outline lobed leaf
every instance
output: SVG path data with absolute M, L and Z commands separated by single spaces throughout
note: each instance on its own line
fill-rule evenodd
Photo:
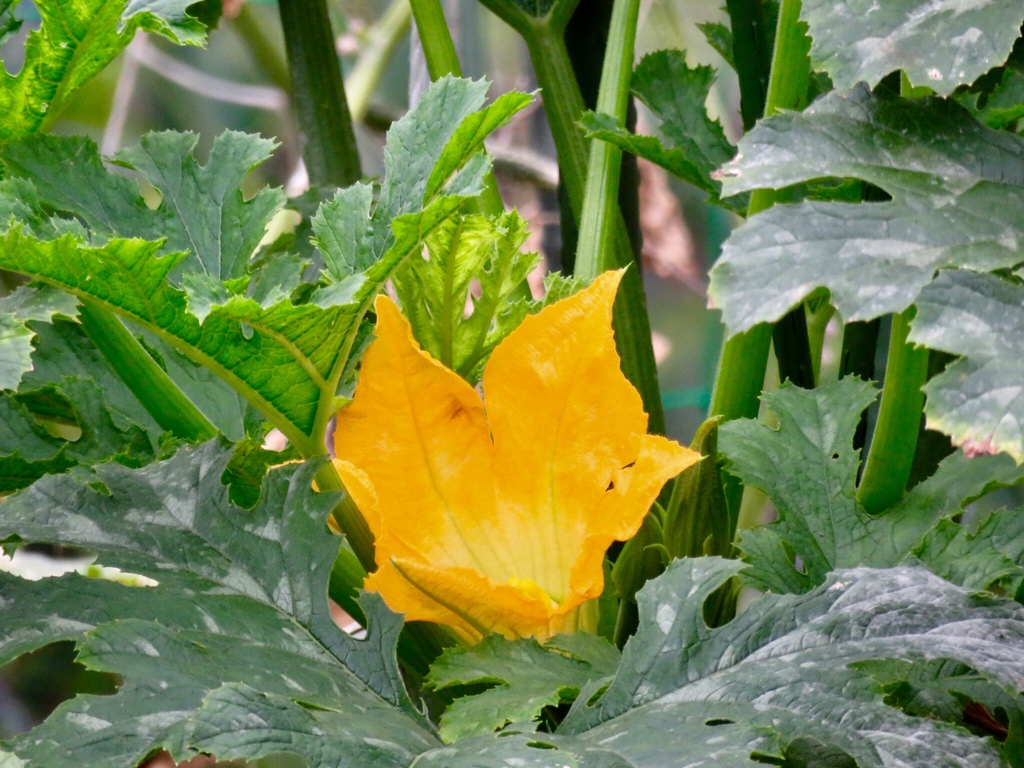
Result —
M 16 389 L 25 373 L 32 370 L 32 341 L 35 335 L 28 324 L 32 321 L 50 322 L 57 315 L 71 320 L 77 318 L 78 310 L 77 301 L 65 292 L 49 287 L 39 288 L 23 286 L 7 296 L 0 298 L 0 389 Z
M 779 188 L 827 176 L 858 178 L 884 189 L 893 200 L 868 204 L 817 202 L 776 206 L 753 218 L 733 233 L 711 275 L 710 300 L 721 309 L 730 334 L 740 333 L 761 322 L 773 321 L 823 287 L 845 321 L 868 319 L 907 309 L 939 268 L 955 266 L 987 271 L 1012 266 L 1021 260 L 1019 244 L 1024 234 L 1024 138 L 982 127 L 959 105 L 938 99 L 908 100 L 857 89 L 848 95 L 829 94 L 800 114 L 788 113 L 765 119 L 740 142 L 738 158 L 723 169 L 725 195 L 760 188 Z
M 811 57 L 814 67 L 826 70 L 839 89 L 850 90 L 861 80 L 873 87 L 886 75 L 897 70 L 904 71 L 913 85 L 927 86 L 941 95 L 949 95 L 957 86 L 971 82 L 1007 58 L 1024 22 L 1024 13 L 1018 5 L 992 0 L 981 0 L 967 4 L 921 0 L 892 0 L 882 3 L 857 0 L 837 4 L 827 0 L 804 0 L 800 17 L 807 22 L 812 40 Z
M 226 131 L 215 139 L 206 166 L 200 166 L 193 155 L 199 137 L 192 133 L 163 132 L 146 134 L 138 147 L 122 150 L 113 161 L 135 171 L 160 194 L 159 205 L 153 210 L 146 204 L 135 181 L 106 169 L 91 138 L 44 135 L 33 135 L 2 149 L 0 156 L 8 173 L 33 183 L 40 202 L 53 209 L 79 217 L 93 233 L 108 238 L 164 239 L 162 253 L 187 253 L 172 277 L 177 286 L 182 274 L 199 273 L 221 281 L 243 276 L 271 218 L 285 202 L 282 190 L 263 188 L 246 201 L 240 185 L 249 172 L 269 158 L 275 143 L 254 135 Z
M 115 696 L 82 696 L 65 703 L 43 725 L 12 743 L 16 754 L 34 764 L 56 768 L 78 764 L 132 765 L 158 745 L 185 756 L 186 735 L 205 695 L 227 683 L 246 683 L 302 703 L 369 717 L 419 742 L 431 738 L 418 726 L 398 672 L 394 649 L 400 624 L 374 595 L 362 603 L 372 627 L 366 642 L 349 638 L 332 622 L 327 601 L 327 585 L 340 540 L 329 535 L 325 522 L 336 495 L 315 493 L 311 487 L 316 464 L 281 466 L 265 478 L 259 503 L 250 512 L 233 506 L 220 479 L 231 457 L 227 446 L 214 441 L 138 471 L 111 464 L 95 467 L 94 482 L 84 486 L 68 475 L 46 477 L 6 502 L 0 537 L 82 546 L 96 552 L 102 564 L 157 579 L 157 587 L 132 587 L 73 575 L 34 583 L 0 573 L 0 595 L 6 616 L 0 639 L 0 664 L 53 640 L 72 639 L 78 644 L 80 662 L 93 669 L 119 673 L 125 681 Z
M 652 764 L 652 756 L 671 750 L 678 764 L 707 757 L 709 743 L 718 751 L 710 756 L 724 764 L 737 764 L 754 749 L 779 761 L 780 748 L 808 738 L 841 751 L 863 767 L 908 765 L 1001 766 L 1001 759 L 993 743 L 939 722 L 905 715 L 881 701 L 876 682 L 855 668 L 859 662 L 892 658 L 919 664 L 932 659 L 950 659 L 972 667 L 987 680 L 1016 695 L 1024 686 L 1020 651 L 1024 646 L 1024 609 L 1014 602 L 980 597 L 916 568 L 840 570 L 815 590 L 800 596 L 765 595 L 723 628 L 708 629 L 701 615 L 704 598 L 743 566 L 731 561 L 706 558 L 675 560 L 664 575 L 640 591 L 640 631 L 627 643 L 618 673 L 606 692 L 591 706 L 582 695 L 559 730 L 593 746 L 618 753 L 634 764 Z
M 909 491 L 895 506 L 880 516 L 869 516 L 856 498 L 860 452 L 853 449 L 853 438 L 862 412 L 876 397 L 871 384 L 848 378 L 807 391 L 788 385 L 763 396 L 766 406 L 780 422 L 777 430 L 750 420 L 736 420 L 720 427 L 720 449 L 732 463 L 726 469 L 745 483 L 763 490 L 775 505 L 780 519 L 768 525 L 744 531 L 738 544 L 751 568 L 743 577 L 758 588 L 781 593 L 803 592 L 824 582 L 830 571 L 862 565 L 877 567 L 896 566 L 913 555 L 948 578 L 954 574 L 930 553 L 935 547 L 920 547 L 935 526 L 952 525 L 948 518 L 961 512 L 964 504 L 996 486 L 1013 482 L 1021 473 L 1008 458 L 987 456 L 969 459 L 959 452 L 943 460 L 935 474 Z M 982 585 L 972 581 L 964 586 L 988 586 L 1003 573 Z
M 446 690 L 456 698 L 441 717 L 440 734 L 444 741 L 450 743 L 478 734 L 500 729 L 510 723 L 519 728 L 536 721 L 544 708 L 572 702 L 582 689 L 591 683 L 612 676 L 619 661 L 619 652 L 603 638 L 582 633 L 556 636 L 543 645 L 532 639 L 507 640 L 498 635 L 489 636 L 473 647 L 448 649 L 432 664 L 426 683 L 436 690 Z M 486 684 L 493 687 L 476 694 L 460 694 L 459 688 L 474 684 Z
M 969 455 L 1006 451 L 1019 463 L 1024 461 L 1024 391 L 1021 387 L 1022 363 L 1020 340 L 1024 330 L 1023 289 L 1018 283 L 966 270 L 948 270 L 940 273 L 933 283 L 922 291 L 910 337 L 913 342 L 962 356 L 924 386 L 927 397 L 925 411 L 929 427 L 948 433 Z
M 508 313 L 510 304 L 516 300 L 516 291 L 536 263 L 536 254 L 521 254 L 520 248 L 528 236 L 527 222 L 513 211 L 491 219 L 474 215 L 448 220 L 425 240 L 429 259 L 411 259 L 394 279 L 395 288 L 417 340 L 432 356 L 470 381 L 478 381 L 484 363 L 493 349 L 506 334 L 507 326 L 495 323 L 497 316 Z M 474 280 L 479 284 L 479 295 L 469 296 Z
M 138 30 L 156 33 L 178 44 L 200 45 L 205 42 L 205 28 L 186 12 L 195 0 L 38 0 L 35 5 L 42 19 L 40 30 L 31 32 L 26 41 L 24 63 L 17 75 L 10 75 L 0 63 L 0 145 L 37 131 L 49 119 L 60 111 L 74 92 L 85 82 L 101 70 L 125 48 Z M 12 10 L 19 0 L 1 0 L 0 5 L 0 38 L 9 29 L 13 19 Z
M 645 56 L 636 67 L 631 82 L 631 91 L 659 118 L 664 144 L 657 138 L 631 134 L 607 115 L 588 113 L 581 122 L 589 137 L 610 142 L 622 149 L 659 165 L 671 173 L 708 193 L 713 203 L 726 205 L 742 213 L 746 212 L 746 197 L 722 203 L 722 183 L 713 176 L 713 172 L 735 155 L 735 149 L 726 138 L 720 124 L 708 117 L 705 104 L 716 76 L 713 68 L 706 66 L 690 67 L 686 64 L 684 51 L 662 50 Z

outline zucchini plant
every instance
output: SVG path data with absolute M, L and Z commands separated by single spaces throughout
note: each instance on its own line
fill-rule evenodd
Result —
M 325 0 L 279 0 L 290 78 L 312 190 L 303 196 L 245 186 L 250 172 L 273 156 L 274 140 L 225 130 L 201 162 L 195 133 L 155 132 L 108 157 L 90 140 L 49 130 L 74 93 L 144 31 L 180 45 L 205 45 L 206 30 L 190 0 L 36 0 L 41 26 L 27 35 L 19 73 L 0 72 L 0 566 L 30 544 L 76 548 L 95 558 L 91 567 L 33 582 L 0 567 L 0 666 L 56 643 L 72 644 L 77 662 L 109 684 L 65 700 L 38 725 L 0 741 L 0 768 L 134 768 L 156 754 L 278 767 L 643 766 L 1024 766 L 1024 509 L 1012 508 L 1024 458 L 1024 41 L 1024 10 L 1015 2 L 727 0 L 728 23 L 702 27 L 739 79 L 743 136 L 735 147 L 705 107 L 716 73 L 669 49 L 634 60 L 640 0 L 479 0 L 525 40 L 558 155 L 567 216 L 579 232 L 572 274 L 550 274 L 539 299 L 525 285 L 538 257 L 522 251 L 530 223 L 502 203 L 484 141 L 536 98 L 464 78 L 439 0 L 409 0 L 433 84 L 387 132 L 382 178 L 364 179 Z M 620 204 L 624 152 L 655 162 L 740 219 L 710 275 L 709 298 L 727 329 L 708 417 L 688 448 L 666 437 L 641 274 Z M 589 64 L 601 77 L 591 112 L 565 32 L 582 13 L 604 14 L 608 31 Z M 626 129 L 631 97 L 660 121 L 656 137 Z M 18 0 L 0 0 L 0 44 L 16 45 Z M 821 366 L 826 326 L 842 333 L 838 375 Z M 771 522 L 745 518 L 755 491 L 772 502 Z M 335 617 L 339 605 L 362 629 L 345 631 Z M 764 389 L 772 359 L 783 385 Z

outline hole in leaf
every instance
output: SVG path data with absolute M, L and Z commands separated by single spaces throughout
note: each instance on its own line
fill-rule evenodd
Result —
M 536 741 L 527 742 L 526 746 L 537 749 L 551 750 L 555 750 L 558 748 L 554 745 L 546 742 Z
M 705 725 L 713 727 L 718 726 L 725 725 L 734 724 L 735 721 L 725 718 L 713 718 L 705 721 Z
M 0 668 L 0 738 L 9 738 L 19 733 L 27 731 L 45 719 L 59 705 L 79 694 L 102 695 L 113 695 L 121 685 L 121 678 L 116 675 L 92 671 L 76 661 L 77 652 L 73 641 L 60 641 L 21 655 Z

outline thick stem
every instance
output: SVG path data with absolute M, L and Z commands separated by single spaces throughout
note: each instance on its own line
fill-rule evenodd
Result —
M 345 535 L 353 552 L 366 572 L 373 572 L 376 568 L 374 553 L 374 537 L 362 515 L 347 493 L 347 491 L 332 513 L 339 527 Z M 345 491 L 344 487 L 333 464 L 328 462 L 316 473 L 315 480 L 319 490 Z
M 810 75 L 810 40 L 806 33 L 806 25 L 800 22 L 800 0 L 785 0 L 781 4 L 765 108 L 765 115 L 775 114 L 781 109 L 800 110 L 805 107 Z M 779 368 L 780 381 L 788 380 L 801 388 L 813 388 L 815 384 L 815 365 L 812 359 L 804 305 L 800 304 L 777 322 L 773 330 L 773 343 Z M 771 206 L 776 193 L 764 190 L 764 197 L 757 200 L 760 210 Z M 759 212 L 753 208 L 757 193 L 751 202 L 751 214 Z
M 726 7 L 730 20 L 733 42 L 733 56 L 740 85 L 741 114 L 745 131 L 749 131 L 764 112 L 769 86 L 770 54 L 761 0 L 726 0 Z
M 348 187 L 361 178 L 362 172 L 351 118 L 325 0 L 279 0 L 279 8 L 292 82 L 292 97 L 303 145 L 303 153 L 311 185 Z
M 463 76 L 457 53 L 439 0 L 409 0 L 424 53 L 430 78 L 435 81 L 448 74 L 458 77 Z
M 193 443 L 212 439 L 219 431 L 177 386 L 124 325 L 113 313 L 84 300 L 78 313 L 82 326 L 92 342 L 109 362 L 118 375 L 161 427 L 182 439 Z
M 614 249 L 613 230 L 618 210 L 618 195 L 623 151 L 609 142 L 595 141 L 591 143 L 583 209 L 580 218 L 578 247 L 574 270 L 577 275 L 590 279 L 609 269 L 618 266 L 618 256 Z M 597 104 L 597 111 L 613 116 L 619 124 L 624 124 L 628 107 L 636 31 L 639 12 L 639 0 L 616 0 L 613 9 Z
M 578 220 L 583 208 L 588 156 L 584 135 L 577 123 L 586 108 L 574 74 L 570 58 L 562 34 L 547 27 L 537 27 L 525 38 L 541 92 L 547 118 L 556 148 L 561 176 L 574 216 Z
M 907 342 L 913 312 L 912 308 L 893 317 L 892 328 L 881 403 L 878 418 L 857 496 L 861 504 L 869 514 L 878 514 L 891 507 L 904 494 L 913 464 L 925 398 L 922 389 L 927 380 L 929 356 L 927 349 L 917 347 Z

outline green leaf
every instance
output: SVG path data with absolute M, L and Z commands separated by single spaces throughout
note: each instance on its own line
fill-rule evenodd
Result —
M 886 702 L 912 716 L 939 719 L 969 728 L 976 733 L 994 735 L 1002 741 L 1002 750 L 1010 765 L 1018 766 L 1023 755 L 1019 751 L 1021 734 L 1019 730 L 1023 713 L 1020 700 L 1014 698 L 969 667 L 949 660 L 937 660 L 924 664 L 913 664 L 906 661 L 889 659 L 884 661 L 869 661 L 856 664 L 855 668 L 876 678 L 886 695 Z M 995 714 L 1001 710 L 1009 721 L 1010 735 Z M 970 717 L 973 709 L 976 714 L 980 706 L 987 718 Z
M 779 746 L 809 738 L 844 751 L 863 768 L 898 765 L 999 766 L 998 748 L 963 731 L 927 719 L 910 717 L 880 700 L 876 682 L 855 668 L 858 662 L 895 658 L 919 664 L 932 659 L 949 659 L 973 667 L 982 677 L 1015 694 L 1024 686 L 1024 610 L 1016 602 L 980 597 L 916 568 L 842 570 L 812 592 L 798 596 L 764 596 L 724 627 L 709 630 L 702 618 L 702 603 L 717 587 L 743 567 L 733 561 L 706 558 L 674 560 L 667 573 L 640 592 L 640 631 L 627 643 L 617 675 L 605 693 L 591 706 L 583 694 L 558 731 L 620 755 L 632 765 L 660 764 L 669 753 L 677 765 L 708 758 L 708 745 L 713 743 L 718 764 L 737 765 L 755 749 L 778 762 Z
M 437 229 L 426 241 L 429 258 L 410 260 L 393 280 L 404 311 L 410 320 L 416 339 L 432 356 L 470 381 L 477 382 L 483 364 L 496 344 L 504 337 L 504 327 L 496 327 L 495 318 L 507 312 L 515 291 L 536 263 L 537 255 L 520 253 L 520 248 L 528 236 L 527 222 L 514 211 L 491 219 L 478 215 L 453 218 Z M 473 280 L 479 281 L 480 293 L 469 299 Z M 473 311 L 466 316 L 470 300 Z
M 102 398 L 102 411 L 107 414 L 117 429 L 128 432 L 136 425 L 147 433 L 154 447 L 163 430 L 156 423 L 118 376 L 111 366 L 90 341 L 79 324 L 59 320 L 51 324 L 35 323 L 34 328 L 38 335 L 33 356 L 33 370 L 25 375 L 18 393 L 34 413 L 41 416 L 73 421 L 83 430 L 96 426 L 83 423 L 83 414 L 75 412 L 65 388 L 73 381 L 92 381 Z
M 259 279 L 222 281 L 245 267 L 269 217 L 281 204 L 279 192 L 266 192 L 244 202 L 237 186 L 251 167 L 265 158 L 269 143 L 237 134 L 222 135 L 208 164 L 201 169 L 191 157 L 194 136 L 173 134 L 151 135 L 141 149 L 122 155 L 160 188 L 164 205 L 149 214 L 132 182 L 104 171 L 93 145 L 86 141 L 36 138 L 11 148 L 5 159 L 10 171 L 35 175 L 60 158 L 80 155 L 82 170 L 76 184 L 97 183 L 94 197 L 61 196 L 60 179 L 52 171 L 41 192 L 51 205 L 79 215 L 95 228 L 92 246 L 73 234 L 51 241 L 35 240 L 16 227 L 0 238 L 1 267 L 34 276 L 100 304 L 139 325 L 194 362 L 204 366 L 231 385 L 308 456 L 322 452 L 322 434 L 337 405 L 335 397 L 351 365 L 364 316 L 384 283 L 421 242 L 481 189 L 490 160 L 482 153 L 482 125 L 494 127 L 497 113 L 489 109 L 477 115 L 485 97 L 486 83 L 446 78 L 429 88 L 417 107 L 391 128 L 386 164 L 387 173 L 376 209 L 367 217 L 364 186 L 345 191 L 324 211 L 316 227 L 328 269 L 310 304 L 296 305 L 285 299 L 268 305 L 268 300 L 285 294 L 295 275 L 275 273 L 266 285 Z M 177 250 L 167 255 L 165 242 L 121 239 L 125 233 L 157 238 L 165 224 Z M 455 176 L 428 196 L 428 183 L 436 167 L 448 168 Z M 220 201 L 211 213 L 192 203 L 205 194 Z M 340 253 L 345 236 L 360 244 L 361 253 Z M 184 271 L 191 296 L 168 283 Z M 500 115 L 523 105 L 522 99 L 504 100 Z M 301 262 L 292 261 L 287 265 L 297 273 Z M 343 273 L 341 263 L 358 272 Z M 344 207 L 358 203 L 354 213 Z
M 345 347 L 347 333 L 358 320 L 358 307 L 337 307 L 326 310 L 311 305 L 295 306 L 286 301 L 266 310 L 250 299 L 235 297 L 223 307 L 214 308 L 203 324 L 187 311 L 185 294 L 167 283 L 167 275 L 182 258 L 181 254 L 157 257 L 158 244 L 135 240 L 113 240 L 99 248 L 89 247 L 70 235 L 54 241 L 40 241 L 26 237 L 16 228 L 0 237 L 0 267 L 27 274 L 93 300 L 133 321 L 229 382 L 297 444 L 313 430 L 320 393 Z
M 722 185 L 711 174 L 735 156 L 735 149 L 726 138 L 720 124 L 708 117 L 705 104 L 716 77 L 714 69 L 708 66 L 688 67 L 683 51 L 664 50 L 646 55 L 637 66 L 632 79 L 632 92 L 660 119 L 660 130 L 665 142 L 664 146 L 657 138 L 633 135 L 620 126 L 608 115 L 589 113 L 580 121 L 589 137 L 609 141 L 624 150 L 658 164 L 674 175 L 707 192 L 714 203 L 726 205 L 740 212 L 746 213 L 746 198 L 722 203 Z
M 1024 37 L 1017 39 L 1009 58 L 1003 66 L 994 69 L 967 88 L 958 90 L 954 95 L 955 99 L 970 110 L 975 117 L 990 127 L 996 129 L 1005 128 L 1024 117 Z
M 605 639 L 590 635 L 558 635 L 543 645 L 532 639 L 508 640 L 496 635 L 488 637 L 472 648 L 448 648 L 432 666 L 426 681 L 433 689 L 444 690 L 457 697 L 441 718 L 440 735 L 445 742 L 451 743 L 473 735 L 501 729 L 508 724 L 527 724 L 535 722 L 545 707 L 572 702 L 586 684 L 612 676 L 619 661 L 619 652 Z M 493 686 L 480 693 L 460 696 L 459 687 L 482 684 Z
M 1024 288 L 995 276 L 964 270 L 942 271 L 918 298 L 918 312 L 912 326 L 910 341 L 962 357 L 925 385 L 927 399 L 925 411 L 929 427 L 946 433 L 969 454 L 1007 452 L 1019 463 L 1024 461 L 1024 395 L 1019 386 L 1024 368 L 1020 339 L 1024 326 Z
M 780 515 L 775 523 L 744 531 L 738 544 L 751 568 L 743 577 L 756 587 L 780 593 L 801 592 L 821 584 L 832 570 L 857 566 L 894 566 L 904 561 L 943 518 L 960 513 L 964 504 L 996 486 L 1014 481 L 1021 472 L 1005 456 L 968 459 L 959 453 L 946 458 L 932 477 L 919 484 L 883 515 L 870 517 L 857 502 L 856 485 L 860 456 L 852 442 L 862 412 L 877 396 L 871 384 L 848 378 L 807 391 L 788 385 L 763 397 L 766 407 L 778 418 L 778 430 L 744 418 L 720 427 L 720 449 L 732 463 L 726 469 L 745 483 L 765 491 Z
M 371 624 L 368 640 L 357 641 L 344 634 L 332 621 L 327 601 L 327 583 L 341 540 L 330 534 L 325 523 L 337 495 L 315 493 L 310 486 L 318 464 L 289 465 L 271 470 L 264 481 L 260 501 L 250 512 L 233 506 L 220 479 L 231 457 L 227 447 L 215 441 L 137 471 L 110 464 L 94 468 L 103 492 L 65 475 L 48 477 L 5 501 L 0 541 L 12 537 L 84 547 L 94 551 L 103 565 L 154 578 L 158 587 L 130 587 L 75 575 L 33 583 L 0 573 L 5 619 L 0 635 L 0 664 L 46 643 L 68 638 L 77 642 L 81 664 L 123 676 L 124 683 L 113 697 L 82 696 L 65 703 L 42 725 L 13 743 L 14 752 L 35 766 L 133 765 L 152 749 L 165 746 L 182 760 L 186 755 L 188 729 L 206 694 L 226 684 L 244 682 L 265 692 L 351 716 L 373 717 L 397 739 L 408 739 L 424 748 L 435 742 L 418 724 L 398 673 L 395 649 L 400 622 L 375 595 L 364 598 L 363 607 Z
M 931 570 L 946 579 L 969 588 L 984 589 L 995 583 L 1001 583 L 1011 595 L 1020 587 L 1024 573 L 1024 510 L 1012 510 L 1000 510 L 987 515 L 978 525 L 970 526 L 957 524 L 949 520 L 942 520 L 915 551 L 915 555 Z
M 22 286 L 7 296 L 0 298 L 0 389 L 16 389 L 25 373 L 32 369 L 32 341 L 35 334 L 27 324 L 32 321 L 51 322 L 55 315 L 74 320 L 78 313 L 78 303 L 75 298 L 60 290 L 50 287 L 39 288 Z
M 778 762 L 812 739 L 829 755 L 849 754 L 866 767 L 901 764 L 986 768 L 1000 765 L 996 746 L 951 725 L 907 715 L 882 701 L 880 681 L 856 667 L 863 662 L 948 660 L 974 669 L 977 679 L 1016 696 L 1024 686 L 1024 608 L 1010 601 L 977 596 L 916 568 L 843 570 L 808 595 L 761 597 L 729 624 L 713 631 L 702 622 L 703 601 L 744 566 L 733 561 L 705 558 L 679 560 L 640 593 L 641 629 L 629 642 L 613 682 L 592 707 L 601 683 L 551 672 L 550 685 L 583 686 L 576 704 L 557 734 L 525 734 L 513 727 L 443 747 L 423 728 L 403 694 L 394 656 L 399 622 L 374 595 L 363 598 L 372 631 L 365 642 L 347 637 L 331 622 L 325 592 L 338 541 L 325 528 L 333 494 L 316 494 L 310 487 L 318 462 L 274 468 L 265 479 L 259 504 L 249 513 L 230 504 L 220 478 L 229 459 L 228 447 L 214 441 L 138 471 L 107 464 L 95 469 L 96 484 L 83 486 L 70 476 L 50 477 L 6 500 L 0 536 L 89 547 L 103 564 L 157 579 L 158 586 L 134 587 L 75 574 L 33 583 L 0 572 L 5 621 L 0 629 L 0 663 L 49 642 L 72 639 L 86 668 L 119 674 L 124 682 L 113 696 L 82 695 L 63 703 L 44 724 L 10 742 L 9 752 L 32 766 L 121 768 L 162 747 L 180 761 L 203 751 L 226 761 L 295 753 L 310 765 L 402 767 L 417 765 L 611 766 L 681 764 L 710 759 L 722 765 L 743 765 L 752 757 Z M 486 646 L 456 655 L 450 680 L 520 677 L 524 668 Z M 550 645 L 601 670 L 613 666 L 615 652 L 596 638 L 564 635 Z M 529 655 L 548 674 L 551 662 L 573 662 L 525 642 L 497 644 Z
M 710 300 L 720 309 L 731 334 L 740 333 L 761 322 L 774 321 L 816 291 L 825 288 L 845 321 L 864 320 L 907 309 L 940 267 L 957 266 L 987 271 L 1012 266 L 1020 260 L 1018 244 L 1024 235 L 1024 139 L 979 125 L 957 104 L 936 99 L 907 100 L 857 89 L 847 96 L 831 93 L 800 114 L 788 113 L 765 119 L 741 141 L 738 159 L 723 168 L 725 195 L 761 188 L 779 188 L 827 176 L 860 178 L 890 193 L 892 201 L 864 204 L 809 202 L 797 205 L 778 205 L 754 217 L 733 233 L 711 275 Z
M 30 411 L 8 394 L 0 394 L 0 492 L 8 492 L 27 486 L 51 469 L 62 472 L 70 463 L 60 457 L 64 442 L 50 436 L 33 417 Z
M 834 3 L 827 0 L 803 0 L 800 17 L 807 22 L 812 40 L 811 59 L 816 69 L 825 69 L 840 90 L 849 90 L 862 80 L 872 87 L 892 71 L 903 70 L 913 85 L 927 86 L 941 95 L 948 95 L 959 85 L 971 82 L 1007 58 L 1024 22 L 1024 12 L 1019 5 L 991 0 L 981 0 L 965 5 L 930 2 L 926 0 L 893 0 L 880 4 L 862 0 Z
M 40 29 L 30 33 L 26 42 L 24 63 L 17 75 L 11 75 L 0 66 L 0 145 L 38 130 L 62 109 L 72 94 L 86 81 L 106 66 L 131 40 L 138 30 L 157 33 L 178 44 L 200 45 L 205 42 L 205 28 L 185 11 L 195 0 L 50 0 L 38 0 L 35 4 L 42 20 Z M 0 14 L 0 29 L 8 30 L 11 21 L 4 22 Z M 1 11 L 9 11 L 14 5 L 8 0 Z
M 118 164 L 133 169 L 160 194 L 160 204 L 150 210 L 134 181 L 105 168 L 94 142 L 87 138 L 43 135 L 32 136 L 2 149 L 3 164 L 10 174 L 32 180 L 41 201 L 51 208 L 80 217 L 92 232 L 110 238 L 166 239 L 161 253 L 187 253 L 173 276 L 175 284 L 182 273 L 200 273 L 221 281 L 243 276 L 271 218 L 285 203 L 281 189 L 263 188 L 246 201 L 241 188 L 246 175 L 269 158 L 276 143 L 254 135 L 226 131 L 215 139 L 206 166 L 200 166 L 193 155 L 198 138 L 194 133 L 163 132 L 144 135 L 139 146 L 120 151 L 113 160 Z
M 709 44 L 729 65 L 735 69 L 732 32 L 730 28 L 723 24 L 712 22 L 696 24 Z

